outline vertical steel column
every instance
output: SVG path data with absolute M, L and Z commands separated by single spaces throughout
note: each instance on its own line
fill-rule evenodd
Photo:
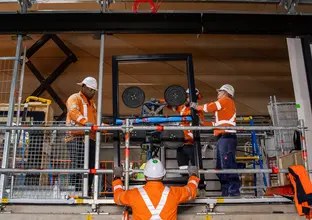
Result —
M 115 56 L 112 59 L 112 92 L 113 98 L 112 96 L 113 114 L 113 122 L 115 126 L 116 124 L 116 120 L 118 119 L 119 115 L 119 88 L 118 84 L 119 79 L 118 62 Z M 114 155 L 114 166 L 116 167 L 120 166 L 120 131 L 113 131 L 114 135 L 113 139 Z
M 22 99 L 23 84 L 25 68 L 26 60 L 27 59 L 26 54 L 26 46 L 24 49 L 24 55 L 23 59 L 22 68 L 20 76 L 20 84 L 18 98 L 17 109 L 16 122 L 17 126 L 19 126 L 20 120 L 20 115 Z M 13 154 L 12 168 L 15 169 L 16 163 L 16 157 L 18 144 L 20 140 L 20 136 L 19 134 L 23 131 L 15 131 L 14 143 Z M 10 191 L 11 199 L 13 196 L 13 189 L 15 176 L 13 173 L 11 181 L 11 186 Z
M 127 128 L 125 130 L 125 147 L 124 151 L 125 163 L 125 190 L 128 190 L 129 188 L 129 183 L 130 177 L 129 179 L 130 165 L 130 145 L 130 131 L 129 127 L 130 125 L 130 121 L 127 117 L 126 122 L 126 126 Z M 124 220 L 129 220 L 129 214 L 128 207 L 125 207 L 124 214 Z
M 89 169 L 89 145 L 90 140 L 89 135 L 90 131 L 86 131 L 85 133 L 84 146 L 84 169 Z M 87 197 L 88 195 L 88 183 L 89 175 L 88 173 L 84 173 L 83 176 L 83 197 Z
M 125 133 L 125 147 L 124 151 L 125 161 L 125 189 L 128 190 L 129 188 L 129 174 L 130 160 L 129 156 L 130 152 L 129 145 L 130 147 L 130 131 L 129 127 L 130 125 L 130 121 L 127 117 L 126 121 L 126 125 L 127 127 Z
M 15 94 L 16 84 L 18 76 L 20 62 L 21 50 L 22 43 L 23 37 L 19 34 L 18 36 L 16 50 L 14 65 L 14 67 L 12 75 L 12 82 L 10 92 L 10 94 L 8 112 L 7 122 L 6 125 L 8 126 L 12 126 L 14 112 Z M 9 153 L 11 137 L 11 132 L 6 130 L 5 135 L 5 139 L 3 152 L 2 163 L 2 168 L 7 168 L 8 162 Z M 0 199 L 2 199 L 4 195 L 5 186 L 7 177 L 5 174 L 1 174 L 0 179 Z
M 194 74 L 192 57 L 190 55 L 187 59 L 187 71 L 188 83 L 188 87 L 190 91 L 190 102 L 195 102 L 197 101 L 195 89 L 195 79 Z M 199 131 L 194 130 L 193 132 L 195 147 L 194 155 L 195 153 L 195 164 L 198 168 L 202 169 L 203 168 L 202 163 L 202 156 L 200 140 L 200 135 Z M 193 119 L 192 124 L 192 126 L 199 126 L 199 118 L 197 114 L 197 111 L 193 109 L 191 109 L 191 114 Z
M 100 52 L 99 77 L 98 81 L 99 81 L 98 93 L 97 112 L 97 125 L 101 126 L 102 122 L 102 97 L 103 83 L 104 63 L 104 45 L 105 37 L 104 33 L 101 33 Z M 99 169 L 99 165 L 100 159 L 99 160 L 100 154 L 101 136 L 101 132 L 97 131 L 96 134 L 96 145 L 95 164 L 95 170 Z M 98 200 L 99 191 L 98 193 L 99 185 L 99 178 L 98 174 L 94 174 L 94 200 Z

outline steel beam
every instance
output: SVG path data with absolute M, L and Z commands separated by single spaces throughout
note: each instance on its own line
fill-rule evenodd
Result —
M 22 14 L 14 13 L 0 13 L 0 19 L 3 23 L 0 27 L 0 34 L 31 33 L 54 32 L 69 32 L 73 31 L 80 32 L 86 32 L 103 31 L 106 33 L 154 33 L 159 34 L 163 33 L 198 34 L 202 33 L 217 34 L 250 34 L 265 35 L 269 34 L 280 35 L 307 35 L 312 34 L 312 15 L 263 14 L 232 13 L 210 12 L 179 13 L 159 12 L 155 14 L 147 13 L 121 13 L 117 12 L 97 13 L 60 12 L 60 13 L 37 12 L 35 13 Z

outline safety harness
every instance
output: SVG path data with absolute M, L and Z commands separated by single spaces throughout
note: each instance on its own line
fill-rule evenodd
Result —
M 161 220 L 160 214 L 162 211 L 167 200 L 169 192 L 170 192 L 170 188 L 169 187 L 165 187 L 164 192 L 163 190 L 162 196 L 159 202 L 157 207 L 155 208 L 146 192 L 143 187 L 139 188 L 138 187 L 139 192 L 141 195 L 147 207 L 152 215 L 151 220 Z
M 308 174 L 304 167 L 301 165 L 297 165 L 295 166 L 291 166 L 288 168 L 290 181 L 292 185 L 294 188 L 294 192 L 295 194 L 294 199 L 297 211 L 300 216 L 301 216 L 305 215 L 308 219 L 312 217 L 311 205 L 312 205 L 312 185 Z

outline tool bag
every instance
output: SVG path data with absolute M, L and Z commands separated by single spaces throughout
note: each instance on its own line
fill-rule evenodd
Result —
M 294 188 L 294 194 L 295 192 L 294 200 L 298 214 L 301 216 L 306 216 L 307 218 L 311 218 L 312 216 L 311 206 L 312 204 L 312 185 L 308 174 L 304 167 L 301 165 L 294 165 L 296 166 L 291 166 L 288 168 L 290 181 L 292 185 Z

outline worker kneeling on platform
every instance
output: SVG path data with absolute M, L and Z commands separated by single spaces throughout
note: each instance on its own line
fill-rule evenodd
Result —
M 155 219 L 170 220 L 177 219 L 177 209 L 179 204 L 185 202 L 189 201 L 195 198 L 199 181 L 197 167 L 191 166 L 187 169 L 190 176 L 187 185 L 183 187 L 168 187 L 163 184 L 162 181 L 166 173 L 163 165 L 159 159 L 154 158 L 149 160 L 146 164 L 144 171 L 145 178 L 147 183 L 142 187 L 124 191 L 121 179 L 123 171 L 122 167 L 116 167 L 114 170 L 114 180 L 113 184 L 114 192 L 114 200 L 116 204 L 128 206 L 132 208 L 133 215 L 133 219 L 137 220 L 152 219 L 157 220 Z
M 205 122 L 205 126 L 220 126 L 225 127 L 236 126 L 236 109 L 235 104 L 233 99 L 234 95 L 234 89 L 230 84 L 226 84 L 217 89 L 218 95 L 218 100 L 214 102 L 201 105 L 196 104 L 198 103 L 191 103 L 190 106 L 198 111 L 211 112 L 215 113 L 215 122 Z M 237 141 L 236 130 L 230 130 L 214 129 L 214 135 L 217 139 L 216 169 L 237 169 L 236 157 Z M 240 180 L 238 174 L 217 174 L 218 177 L 221 184 L 222 196 L 240 196 Z

